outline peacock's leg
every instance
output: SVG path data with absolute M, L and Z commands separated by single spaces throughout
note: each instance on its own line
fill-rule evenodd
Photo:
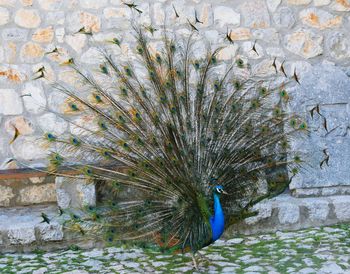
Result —
M 194 254 L 192 253 L 191 252 L 191 256 L 193 263 L 193 267 L 197 270 L 198 270 L 198 266 L 197 261 Z
M 206 257 L 206 256 L 202 254 L 198 251 L 197 252 L 198 256 L 199 254 L 200 259 L 207 262 L 208 264 L 210 261 L 210 259 Z

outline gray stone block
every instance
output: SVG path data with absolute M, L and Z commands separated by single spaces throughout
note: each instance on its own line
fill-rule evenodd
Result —
M 300 217 L 299 206 L 295 204 L 291 203 L 284 203 L 279 206 L 278 217 L 280 223 L 284 225 L 287 224 L 294 224 L 298 222 Z
M 10 244 L 17 245 L 24 245 L 33 243 L 36 240 L 34 227 L 33 225 L 29 225 L 27 226 L 18 226 L 11 228 L 8 229 L 8 231 L 7 236 Z
M 39 236 L 39 239 L 43 241 L 59 241 L 63 239 L 63 228 L 61 224 L 57 223 L 51 223 L 49 224 L 45 223 L 41 223 L 36 226 Z
M 340 221 L 350 221 L 350 197 L 348 196 L 335 196 L 330 199 L 333 201 L 334 209 L 336 216 Z
M 313 69 L 301 75 L 301 85 L 297 85 L 295 89 L 289 92 L 293 93 L 293 99 L 291 103 L 291 109 L 298 113 L 305 114 L 304 117 L 309 126 L 309 134 L 303 138 L 295 138 L 292 144 L 292 151 L 299 151 L 305 155 L 305 161 L 312 167 L 303 170 L 294 178 L 291 185 L 291 189 L 300 188 L 305 188 L 320 187 L 342 185 L 350 185 L 350 179 L 349 175 L 350 165 L 350 139 L 348 134 L 350 111 L 349 105 L 350 97 L 350 78 L 345 74 L 343 70 L 329 63 L 324 63 L 313 67 Z M 323 151 L 325 148 L 330 156 L 329 161 L 329 167 L 325 163 L 321 169 L 320 164 L 326 156 Z M 317 105 L 320 107 L 320 115 L 315 112 L 313 119 L 310 114 L 310 110 Z M 327 131 L 324 127 L 323 115 L 327 120 Z

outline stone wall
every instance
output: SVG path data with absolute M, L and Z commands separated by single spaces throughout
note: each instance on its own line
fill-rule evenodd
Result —
M 116 47 L 115 53 L 123 57 L 130 56 L 135 44 L 134 39 L 130 33 L 130 18 L 134 18 L 137 22 L 147 25 L 152 23 L 157 29 L 161 28 L 164 21 L 179 33 L 185 34 L 191 32 L 187 20 L 194 22 L 195 11 L 203 24 L 195 24 L 201 34 L 214 46 L 227 46 L 220 54 L 220 58 L 229 61 L 237 54 L 243 56 L 251 64 L 253 72 L 259 77 L 270 76 L 275 73 L 272 63 L 275 57 L 279 65 L 285 60 L 286 73 L 291 77 L 296 70 L 302 85 L 293 91 L 293 99 L 300 103 L 303 98 L 316 95 L 316 103 L 324 104 L 331 98 L 342 98 L 332 102 L 343 116 L 348 117 L 348 95 L 344 89 L 349 89 L 349 84 L 345 84 L 350 73 L 350 0 L 176 0 L 136 1 L 139 9 L 143 11 L 141 15 L 126 6 L 119 0 L 0 0 L 0 169 L 16 168 L 17 164 L 15 159 L 33 166 L 45 165 L 47 148 L 39 139 L 47 130 L 59 136 L 67 131 L 75 131 L 66 122 L 48 110 L 65 111 L 50 83 L 59 80 L 78 85 L 76 76 L 64 63 L 72 57 L 77 62 L 86 67 L 98 65 L 99 60 L 98 47 L 113 38 L 118 38 L 122 43 L 120 48 Z M 300 179 L 291 187 L 298 189 L 322 186 L 336 186 L 349 184 L 344 177 L 350 164 L 339 169 L 339 165 L 349 158 L 334 147 L 338 159 L 335 165 L 330 159 L 330 165 L 337 175 L 335 180 L 330 176 L 325 180 L 316 173 L 306 183 Z M 322 150 L 336 140 L 343 143 L 342 148 L 348 147 L 346 141 L 347 136 L 343 134 L 343 139 L 326 135 L 327 141 L 318 138 L 315 147 L 313 141 L 308 151 L 316 151 L 315 164 L 322 156 Z M 343 128 L 346 133 L 348 126 L 347 119 L 341 117 Z M 337 127 L 339 119 L 335 117 L 330 126 Z M 232 44 L 225 39 L 228 30 Z M 155 40 L 160 39 L 159 31 L 155 31 Z M 16 128 L 20 136 L 13 141 Z M 11 191 L 7 188 L 3 191 L 11 197 Z M 78 122 L 83 123 L 87 122 L 83 116 Z M 317 74 L 312 74 L 314 68 L 319 68 Z M 174 6 L 180 17 L 175 17 Z M 315 91 L 315 81 L 320 85 Z M 197 48 L 199 55 L 204 48 Z M 304 109 L 310 105 L 303 104 Z M 339 85 L 340 77 L 343 84 Z M 254 43 L 256 51 L 252 50 Z M 322 99 L 325 93 L 329 94 Z

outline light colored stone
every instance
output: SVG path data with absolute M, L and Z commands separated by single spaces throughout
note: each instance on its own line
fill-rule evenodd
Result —
M 314 0 L 314 6 L 323 6 L 327 5 L 331 3 L 331 0 Z
M 254 224 L 261 220 L 268 218 L 272 215 L 272 207 L 271 203 L 265 202 L 267 201 L 263 201 L 253 206 L 252 210 L 251 210 L 252 212 L 256 211 L 259 213 L 255 216 L 253 216 L 245 219 L 245 223 L 249 225 L 250 225 Z
M 334 0 L 330 6 L 330 8 L 336 11 L 350 11 L 350 1 L 348 0 Z
M 44 184 L 42 185 L 36 185 L 28 186 L 20 190 L 19 195 L 19 202 L 24 205 L 28 205 L 41 203 L 54 202 L 56 201 L 56 195 L 55 184 Z
M 63 229 L 61 224 L 51 222 L 50 224 L 44 223 L 39 224 L 35 227 L 38 231 L 40 240 L 45 241 L 59 241 L 63 239 Z
M 28 161 L 40 159 L 45 159 L 47 156 L 48 152 L 47 147 L 44 146 L 44 144 L 39 137 L 29 136 L 20 136 L 11 146 L 11 150 L 15 158 L 19 160 L 26 160 Z
M 44 55 L 44 49 L 38 44 L 31 42 L 27 42 L 29 43 L 24 44 L 21 49 L 20 54 L 21 59 L 23 62 L 32 63 L 38 62 Z
M 50 26 L 46 28 L 42 28 L 35 31 L 32 36 L 32 40 L 39 43 L 49 43 L 53 40 L 54 34 L 53 28 L 54 27 Z
M 342 16 L 336 16 L 326 11 L 320 9 L 310 8 L 311 9 L 306 9 L 301 11 L 299 15 L 300 18 L 305 25 L 319 29 L 334 28 L 340 26 L 342 23 Z
M 4 55 L 4 49 L 1 45 L 0 48 L 0 63 L 4 61 L 5 56 Z
M 161 3 L 156 3 L 154 4 L 153 5 L 153 18 L 156 25 L 164 25 L 165 21 L 165 14 L 163 6 Z
M 49 24 L 60 25 L 64 24 L 65 20 L 65 15 L 64 11 L 54 11 L 50 12 L 47 12 L 46 17 L 46 23 Z
M 293 53 L 303 57 L 307 59 L 317 56 L 323 53 L 322 43 L 324 38 L 322 36 L 305 29 L 300 29 L 290 34 L 286 35 L 284 43 L 287 50 Z
M 278 57 L 282 58 L 286 56 L 285 55 L 283 49 L 276 47 L 270 47 L 266 48 L 266 50 L 267 55 L 268 55 L 272 57 Z
M 30 121 L 26 118 L 22 116 L 18 116 L 8 120 L 5 124 L 5 130 L 12 136 L 14 136 L 15 132 L 15 128 L 17 129 L 19 134 L 22 135 L 29 135 L 33 133 L 33 131 L 34 131 L 32 122 Z
M 8 187 L 9 186 L 4 186 L 0 185 L 0 206 L 4 206 L 6 207 L 10 205 L 10 202 L 13 197 L 15 197 L 14 192 L 13 194 L 12 188 Z
M 76 34 L 72 35 L 67 35 L 65 38 L 66 43 L 73 49 L 78 53 L 81 53 L 82 50 L 85 45 L 86 39 L 86 35 L 82 34 Z
M 92 0 L 80 0 L 80 4 L 82 8 L 89 9 L 98 9 L 103 7 L 107 5 L 108 1 L 109 0 L 98 0 L 100 1 Z
M 79 200 L 81 206 L 89 206 L 87 205 L 95 206 L 96 204 L 96 193 L 95 184 L 93 183 L 88 183 L 82 182 L 84 183 L 78 183 L 77 186 L 77 193 Z
M 253 66 L 253 72 L 254 76 L 259 77 L 266 77 L 276 75 L 276 71 L 274 67 L 272 66 L 273 62 L 273 60 L 270 60 L 266 59 L 257 64 Z
M 281 224 L 285 225 L 286 224 L 294 224 L 298 222 L 300 217 L 299 206 L 295 204 L 289 203 L 283 203 L 279 205 L 278 210 L 278 218 Z
M 37 0 L 37 1 L 42 9 L 47 10 L 51 10 L 49 11 L 56 10 L 57 10 L 63 7 L 64 4 L 63 4 L 62 0 Z
M 64 42 L 65 30 L 64 28 L 57 28 L 55 31 L 55 35 L 58 43 L 62 43 Z
M 32 6 L 33 2 L 33 0 L 22 0 L 20 1 L 23 6 Z
M 18 94 L 16 93 L 14 89 L 0 89 L 0 113 L 6 115 L 17 115 L 22 113 L 23 109 L 22 103 L 20 98 Z
M 334 207 L 334 211 L 337 218 L 341 221 L 349 221 L 350 219 L 350 201 L 349 196 L 333 196 L 331 199 L 333 203 Z
M 10 244 L 16 245 L 20 245 L 29 244 L 35 242 L 35 231 L 33 226 L 29 226 L 25 227 L 18 227 L 9 229 L 7 235 L 8 239 Z
M 66 130 L 68 126 L 68 122 L 67 122 L 63 119 L 57 116 L 53 113 L 47 113 L 37 118 L 38 124 L 40 128 L 41 128 L 43 132 L 50 132 L 56 135 L 60 135 L 64 133 Z
M 27 111 L 31 113 L 37 114 L 43 112 L 46 106 L 46 99 L 45 94 L 42 88 L 36 84 L 30 82 L 28 83 L 27 83 L 22 91 L 23 99 L 24 104 Z
M 303 203 L 306 207 L 308 211 L 309 217 L 311 221 L 322 221 L 326 220 L 329 212 L 329 202 L 326 200 L 311 198 L 307 198 L 309 199 L 303 199 Z
M 270 18 L 268 10 L 266 4 L 264 0 L 251 0 L 249 1 L 244 1 L 240 6 L 241 14 L 244 14 L 244 26 L 252 28 L 266 28 L 270 26 Z
M 235 28 L 237 29 L 230 30 L 229 34 L 231 39 L 234 41 L 245 40 L 246 40 L 250 39 L 252 35 L 251 34 L 250 29 L 246 28 Z
M 0 5 L 3 6 L 14 7 L 16 3 L 16 0 L 0 0 Z
M 278 45 L 276 44 L 280 44 L 280 35 L 275 28 L 267 28 L 263 29 L 256 29 L 252 31 L 253 37 L 257 40 L 262 40 L 266 42 L 270 45 L 273 44 Z
M 280 5 L 281 1 L 282 0 L 267 0 L 267 4 L 268 8 L 271 12 L 275 12 L 278 6 Z
M 47 177 L 32 177 L 28 179 L 34 184 L 38 184 L 43 183 L 46 178 Z
M 350 40 L 345 33 L 341 32 L 331 32 L 329 36 L 326 41 L 326 46 L 329 51 L 331 57 L 332 57 L 337 60 L 341 60 L 346 59 L 350 57 Z
M 221 27 L 225 27 L 228 26 L 228 27 L 232 26 L 236 27 L 240 25 L 240 14 L 236 12 L 232 9 L 228 7 L 223 6 L 219 6 L 214 9 L 214 22 L 218 24 L 220 28 Z
M 100 18 L 94 14 L 83 11 L 76 11 L 67 17 L 69 30 L 76 32 L 82 28 L 87 32 L 91 31 L 91 32 L 95 33 L 100 31 L 101 25 Z
M 28 31 L 29 30 L 18 28 L 6 28 L 2 30 L 2 39 L 6 41 L 14 41 L 18 42 L 21 41 L 25 41 L 27 37 Z
M 103 63 L 104 58 L 101 52 L 98 48 L 92 47 L 91 47 L 81 55 L 81 62 L 88 64 L 100 64 L 102 61 Z
M 337 263 L 333 262 L 327 262 L 323 264 L 321 270 L 320 268 L 319 273 L 332 274 L 344 274 L 346 273 Z
M 8 23 L 10 18 L 10 14 L 8 10 L 8 9 L 1 7 L 0 8 L 0 26 L 4 25 Z
M 14 22 L 21 27 L 26 28 L 35 28 L 39 26 L 41 22 L 41 19 L 39 14 L 37 10 L 33 9 L 20 9 L 16 12 Z
M 286 2 L 290 5 L 309 5 L 307 4 L 311 3 L 312 0 L 289 0 Z
M 277 26 L 281 28 L 288 28 L 288 29 L 292 28 L 296 21 L 295 18 L 293 11 L 293 10 L 287 7 L 283 7 L 277 10 L 273 15 L 273 19 Z
M 320 190 L 316 188 L 306 189 L 308 188 L 302 189 L 304 188 L 295 188 L 297 189 L 292 189 L 292 195 L 295 197 L 312 197 L 320 195 Z M 292 186 L 291 184 L 290 189 Z
M 219 60 L 232 60 L 236 55 L 238 47 L 237 45 L 231 45 L 227 46 L 221 50 L 219 52 L 217 56 Z
M 264 52 L 262 46 L 256 42 L 248 41 L 243 43 L 242 42 L 241 48 L 240 48 L 243 52 L 245 56 L 246 56 L 250 59 L 259 59 L 263 57 L 264 56 Z M 255 52 L 253 49 L 254 45 L 255 47 Z

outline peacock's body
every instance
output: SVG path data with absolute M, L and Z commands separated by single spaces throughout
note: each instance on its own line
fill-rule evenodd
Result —
M 157 243 L 163 249 L 196 251 L 220 238 L 227 224 L 248 216 L 250 207 L 263 198 L 278 194 L 289 184 L 283 170 L 277 175 L 277 179 L 269 180 L 265 193 L 259 193 L 261 183 L 275 168 L 288 167 L 294 174 L 300 161 L 299 155 L 288 159 L 286 153 L 290 137 L 307 126 L 295 114 L 284 112 L 289 99 L 285 89 L 285 80 L 277 84 L 255 80 L 250 77 L 248 66 L 239 57 L 229 65 L 220 60 L 220 48 L 199 57 L 192 47 L 194 43 L 202 43 L 191 36 L 183 42 L 165 30 L 162 48 L 156 51 L 150 47 L 148 34 L 141 28 L 136 28 L 137 45 L 133 59 L 122 63 L 108 50 L 104 51 L 105 61 L 101 64 L 99 73 L 92 74 L 78 67 L 72 58 L 68 63 L 84 82 L 76 88 L 59 82 L 56 87 L 65 94 L 65 106 L 60 115 L 71 122 L 72 135 L 57 136 L 49 132 L 45 136 L 55 150 L 50 157 L 50 172 L 59 174 L 59 166 L 66 165 L 80 175 L 62 175 L 97 181 L 102 188 L 102 204 L 94 208 L 88 208 L 87 214 L 72 217 L 71 226 L 81 232 L 104 233 L 106 241 L 112 244 L 127 240 Z M 229 195 L 221 196 L 225 189 Z

